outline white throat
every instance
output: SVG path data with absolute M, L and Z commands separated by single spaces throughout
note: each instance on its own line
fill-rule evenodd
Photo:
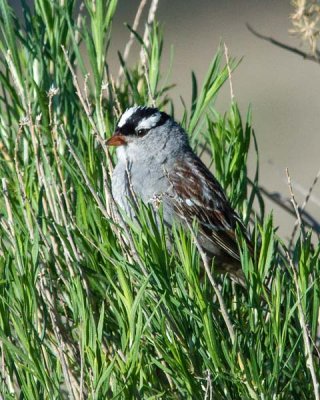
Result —
M 119 146 L 118 148 L 117 146 L 116 152 L 118 160 L 118 163 L 127 163 L 128 159 L 126 148 L 126 146 Z
M 130 142 L 125 145 L 117 147 L 117 154 L 118 162 L 122 162 L 127 163 L 128 161 L 141 160 L 142 158 L 141 151 L 141 147 L 138 143 Z

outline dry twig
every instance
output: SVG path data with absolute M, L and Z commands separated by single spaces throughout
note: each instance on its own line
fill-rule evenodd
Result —
M 289 189 L 291 197 L 291 202 L 294 208 L 297 218 L 298 223 L 301 229 L 302 225 L 302 222 L 300 213 L 293 191 L 291 183 L 291 179 L 288 168 L 286 168 L 286 172 L 288 184 Z
M 145 6 L 147 2 L 147 0 L 141 0 L 135 16 L 135 18 L 132 27 L 132 31 L 136 31 L 139 25 L 141 15 Z M 135 36 L 133 32 L 130 32 L 129 40 L 128 41 L 125 47 L 125 49 L 123 55 L 123 61 L 126 62 L 128 58 Z M 123 67 L 121 65 L 118 74 L 118 83 L 121 78 L 122 78 L 124 71 Z
M 272 37 L 264 35 L 256 31 L 251 25 L 247 24 L 246 25 L 248 29 L 253 35 L 274 45 L 288 51 L 298 55 L 302 57 L 307 60 L 313 61 L 319 64 L 320 62 L 319 57 L 300 50 L 297 48 L 284 43 L 277 40 Z
M 311 196 L 313 190 L 320 176 L 320 168 L 312 183 L 310 187 L 303 203 L 300 209 L 300 216 L 304 211 L 305 207 L 306 207 L 309 200 Z M 299 220 L 296 220 L 291 236 L 290 243 L 291 245 L 292 243 L 298 227 L 299 225 Z M 290 244 L 289 247 L 290 249 Z
M 143 38 L 144 47 L 141 48 L 140 57 L 143 66 L 146 62 L 146 56 L 145 51 L 149 46 L 149 39 L 150 27 L 154 21 L 158 5 L 159 0 L 152 0 L 149 11 L 148 15 L 147 24 L 146 24 L 144 33 Z

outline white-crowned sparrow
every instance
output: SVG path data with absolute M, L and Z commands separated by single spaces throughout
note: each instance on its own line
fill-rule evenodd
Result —
M 114 134 L 106 143 L 110 146 L 117 146 L 117 155 L 118 161 L 113 172 L 112 181 L 112 193 L 117 204 L 133 217 L 132 202 L 132 191 L 146 203 L 151 202 L 163 201 L 163 213 L 165 222 L 170 225 L 175 221 L 183 223 L 187 220 L 191 225 L 195 217 L 198 223 L 199 241 L 203 249 L 210 258 L 215 258 L 215 264 L 219 272 L 229 273 L 234 280 L 244 283 L 235 231 L 237 223 L 247 238 L 246 231 L 239 217 L 230 205 L 219 183 L 190 147 L 186 133 L 169 115 L 155 108 L 143 107 L 138 106 L 127 109 L 120 118 Z

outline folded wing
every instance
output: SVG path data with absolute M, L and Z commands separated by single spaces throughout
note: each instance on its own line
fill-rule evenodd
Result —
M 170 204 L 177 216 L 191 224 L 196 217 L 199 227 L 199 234 L 205 237 L 205 242 L 213 246 L 206 246 L 212 248 L 217 248 L 227 256 L 240 262 L 240 257 L 235 233 L 236 225 L 239 225 L 247 239 L 249 249 L 252 253 L 252 247 L 247 235 L 245 227 L 237 214 L 232 208 L 227 200 L 221 187 L 218 182 L 198 157 L 194 157 L 194 154 L 190 154 L 182 160 L 178 161 L 168 175 L 171 186 L 169 191 L 167 200 Z

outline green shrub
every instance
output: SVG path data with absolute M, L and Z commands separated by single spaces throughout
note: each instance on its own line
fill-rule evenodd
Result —
M 263 202 L 258 183 L 258 170 L 250 186 L 246 166 L 247 156 L 253 137 L 250 110 L 244 123 L 234 100 L 224 117 L 214 110 L 214 100 L 237 62 L 223 65 L 223 51 L 218 50 L 200 90 L 194 76 L 191 108 L 185 107 L 182 124 L 188 130 L 193 146 L 213 160 L 215 173 L 247 224 L 252 220 L 252 239 L 256 250 L 254 260 L 250 260 L 245 246 L 239 236 L 243 266 L 248 282 L 248 290 L 232 285 L 228 277 L 205 275 L 193 233 L 174 228 L 173 233 L 174 242 L 170 253 L 166 247 L 166 228 L 155 223 L 152 210 L 141 204 L 138 227 L 129 221 L 122 229 L 110 195 L 110 176 L 113 158 L 106 149 L 105 140 L 112 132 L 120 113 L 133 104 L 154 104 L 173 113 L 174 107 L 170 97 L 170 87 L 163 84 L 160 67 L 163 43 L 160 26 L 154 21 L 149 24 L 148 47 L 135 31 L 134 38 L 143 45 L 144 51 L 134 68 L 128 66 L 124 57 L 120 55 L 124 75 L 119 79 L 113 78 L 108 67 L 108 49 L 112 36 L 112 21 L 118 1 L 86 0 L 80 10 L 75 0 L 61 1 L 35 0 L 33 8 L 22 0 L 23 20 L 19 21 L 6 0 L 0 0 L 0 173 L 2 178 L 0 232 L 0 391 L 2 398 L 37 399 L 79 398 L 86 399 L 180 399 L 247 399 L 309 399 L 318 395 L 319 357 L 316 347 L 319 324 L 319 247 L 312 247 L 310 235 L 301 233 L 292 251 L 288 252 L 286 243 L 276 236 L 271 216 L 265 216 Z

